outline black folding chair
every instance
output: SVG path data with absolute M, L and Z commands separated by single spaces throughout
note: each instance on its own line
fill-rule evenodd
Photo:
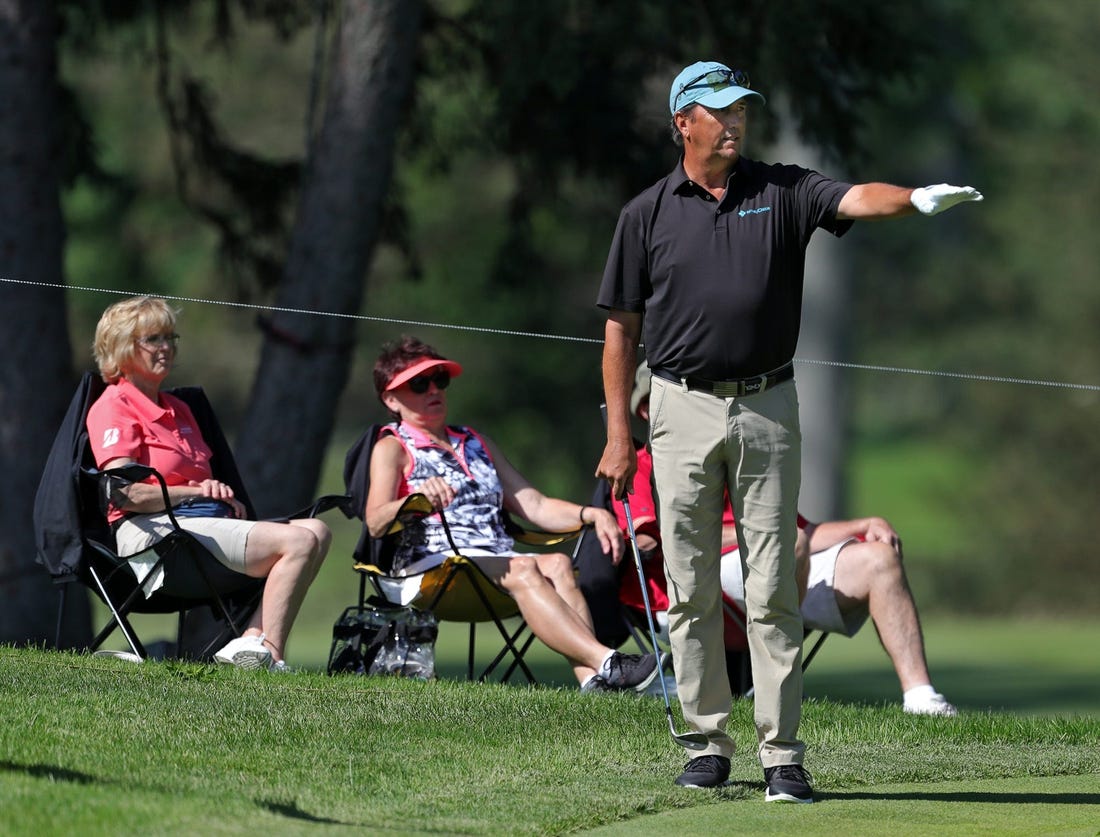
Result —
M 133 464 L 103 472 L 96 469 L 84 424 L 89 408 L 106 388 L 99 377 L 89 372 L 83 376 L 50 452 L 36 496 L 34 515 L 37 559 L 49 571 L 60 591 L 56 643 L 59 647 L 67 597 L 74 583 L 88 588 L 104 603 L 111 616 L 86 649 L 97 652 L 117 628 L 136 658 L 146 659 L 150 654 L 129 619 L 134 614 L 178 614 L 176 642 L 166 655 L 207 661 L 221 645 L 240 634 L 259 604 L 265 582 L 226 568 L 180 525 L 169 507 L 164 478 L 150 467 Z M 105 514 L 107 498 L 125 484 L 153 476 L 162 490 L 172 530 L 151 549 L 155 557 L 149 572 L 164 571 L 164 585 L 148 595 L 128 560 L 119 556 Z M 167 390 L 189 406 L 213 455 L 210 463 L 215 477 L 229 485 L 252 519 L 254 510 L 223 433 L 203 390 L 195 386 Z M 312 516 L 347 502 L 343 495 L 329 495 L 291 517 Z

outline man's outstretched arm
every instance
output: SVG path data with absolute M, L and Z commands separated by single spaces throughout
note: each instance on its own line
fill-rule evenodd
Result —
M 983 200 L 983 194 L 969 186 L 961 187 L 943 184 L 917 188 L 902 187 L 877 182 L 854 185 L 839 202 L 837 217 L 841 220 L 871 220 L 903 217 L 918 211 L 930 217 L 962 202 Z

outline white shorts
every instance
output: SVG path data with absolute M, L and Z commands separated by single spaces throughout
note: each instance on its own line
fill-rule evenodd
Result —
M 847 544 L 859 541 L 853 538 L 840 542 L 825 550 L 811 554 L 809 576 L 806 595 L 801 607 L 804 624 L 807 629 L 852 636 L 862 627 L 869 615 L 866 607 L 856 609 L 846 614 L 841 613 L 836 601 L 835 590 L 835 568 L 838 555 Z M 744 609 L 744 582 L 738 549 L 722 555 L 721 568 L 721 581 L 723 592 Z
M 394 576 L 381 577 L 379 581 L 384 597 L 389 601 L 404 606 L 414 602 L 420 593 L 423 574 L 443 564 L 447 558 L 452 557 L 453 553 L 441 553 L 423 558 L 403 568 Z M 480 566 L 478 558 L 503 557 L 512 558 L 518 552 L 496 553 L 477 548 L 463 548 L 462 555 Z

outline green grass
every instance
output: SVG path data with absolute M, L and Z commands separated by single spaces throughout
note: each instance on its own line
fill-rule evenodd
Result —
M 1100 686 L 1097 679 L 1100 665 L 1100 621 L 1037 619 L 982 619 L 938 616 L 923 620 L 929 669 L 935 685 L 960 707 L 973 711 L 1002 711 L 1034 715 L 1082 715 L 1100 722 Z M 806 691 L 810 696 L 862 703 L 897 702 L 900 698 L 898 681 L 870 623 L 855 638 L 829 637 L 806 675 Z
M 763 805 L 748 702 L 737 703 L 729 727 L 739 747 L 729 789 L 689 793 L 671 785 L 685 758 L 669 739 L 659 699 L 581 694 L 574 689 L 516 687 L 441 680 L 434 683 L 302 673 L 288 677 L 184 663 L 133 664 L 82 655 L 0 647 L 0 812 L 0 834 L 261 833 L 295 834 L 331 829 L 404 834 L 559 834 L 606 826 L 616 833 L 798 829 L 805 833 L 879 834 L 883 822 L 907 833 L 1097 833 L 1100 796 L 1100 725 L 1095 718 L 967 711 L 958 719 L 913 718 L 892 705 L 864 705 L 809 697 L 802 728 L 822 804 L 798 809 Z
M 1100 621 L 978 620 L 931 613 L 924 620 L 929 662 L 936 685 L 964 710 L 960 720 L 914 718 L 900 713 L 897 680 L 870 624 L 854 639 L 830 637 L 807 674 L 803 735 L 822 804 L 794 808 L 763 805 L 749 704 L 738 703 L 729 727 L 738 745 L 731 787 L 717 792 L 682 792 L 670 784 L 686 759 L 668 738 L 660 700 L 579 695 L 567 664 L 536 642 L 528 658 L 546 689 L 464 684 L 465 628 L 444 623 L 437 649 L 438 667 L 446 679 L 432 684 L 322 676 L 335 619 L 358 595 L 349 557 L 358 527 L 327 515 L 336 536 L 332 552 L 307 598 L 288 647 L 288 660 L 307 673 L 278 677 L 181 664 L 127 664 L 80 656 L 0 649 L 0 813 L 0 834 L 274 833 L 515 834 L 559 834 L 595 829 L 605 834 L 799 832 L 803 834 L 1100 834 L 1100 690 L 1096 685 Z M 142 636 L 170 636 L 172 620 L 143 619 Z M 491 627 L 479 628 L 482 660 L 490 653 Z M 330 474 L 320 493 L 338 489 Z
M 967 618 L 937 614 L 924 620 L 927 657 L 935 686 L 959 706 L 972 711 L 1003 711 L 1035 715 L 1083 715 L 1100 721 L 1100 688 L 1096 683 L 1100 662 L 1100 622 L 1077 619 L 1001 619 Z M 806 693 L 809 697 L 864 704 L 896 704 L 900 699 L 899 684 L 870 622 L 853 638 L 830 636 L 806 673 Z M 328 591 L 323 577 L 315 584 L 301 616 L 288 645 L 288 660 L 293 666 L 323 672 L 331 643 L 332 624 L 357 595 L 354 574 L 346 568 L 325 567 L 332 579 L 344 579 Z M 437 667 L 444 678 L 463 678 L 466 672 L 467 634 L 465 625 L 442 623 L 437 648 Z M 553 686 L 575 687 L 575 678 L 564 660 L 537 641 L 527 654 L 541 683 Z M 134 617 L 142 637 L 173 636 L 174 620 L 170 617 Z M 478 661 L 486 664 L 501 646 L 491 623 L 478 626 Z M 109 647 L 124 647 L 116 636 Z

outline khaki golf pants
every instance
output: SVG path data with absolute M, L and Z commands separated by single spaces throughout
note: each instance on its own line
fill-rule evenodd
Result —
M 755 720 L 760 761 L 764 767 L 803 762 L 804 744 L 797 738 L 801 712 L 803 627 L 798 600 L 794 554 L 801 451 L 797 393 L 793 379 L 750 396 L 723 398 L 653 377 L 650 404 L 650 434 L 661 535 L 670 598 L 669 623 L 678 692 L 686 723 L 709 738 L 710 747 L 697 755 L 733 755 L 734 743 L 726 732 L 732 697 L 726 673 L 720 579 L 720 550 L 724 494 L 727 487 L 733 504 L 745 580 L 748 640 L 755 688 Z

